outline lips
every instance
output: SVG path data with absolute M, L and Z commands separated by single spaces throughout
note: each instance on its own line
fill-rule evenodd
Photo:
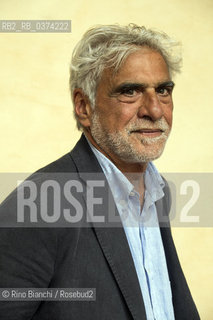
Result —
M 154 129 L 142 128 L 144 129 L 133 130 L 132 133 L 137 133 L 144 136 L 149 137 L 156 137 L 162 134 L 163 130 L 159 129 Z
M 133 131 L 135 132 L 139 132 L 144 133 L 142 132 L 147 133 L 162 132 L 162 130 L 161 129 L 141 129 Z

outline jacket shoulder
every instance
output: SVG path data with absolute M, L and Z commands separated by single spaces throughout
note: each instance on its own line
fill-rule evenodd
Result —
M 43 173 L 64 172 L 71 172 L 76 171 L 76 167 L 74 162 L 71 156 L 71 152 L 69 152 L 58 159 L 52 162 L 36 171 L 36 173 Z

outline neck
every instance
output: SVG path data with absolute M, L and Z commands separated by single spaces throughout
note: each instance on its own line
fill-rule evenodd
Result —
M 132 184 L 133 185 L 135 190 L 137 191 L 140 196 L 140 200 L 141 208 L 142 209 L 143 204 L 144 200 L 145 184 L 144 178 L 145 174 L 144 172 L 142 173 L 138 173 L 133 172 L 135 173 L 124 173 L 124 174 L 127 178 Z

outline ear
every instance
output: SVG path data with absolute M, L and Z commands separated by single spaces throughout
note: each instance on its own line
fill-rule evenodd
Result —
M 73 98 L 74 96 L 74 105 L 76 114 L 78 117 L 79 121 L 84 128 L 86 128 L 90 127 L 90 119 L 92 111 L 88 97 L 84 94 L 81 88 L 78 88 L 74 90 Z

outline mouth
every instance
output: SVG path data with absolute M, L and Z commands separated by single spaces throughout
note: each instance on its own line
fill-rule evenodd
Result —
M 152 138 L 160 136 L 163 132 L 163 130 L 159 129 L 144 129 L 146 128 L 132 131 L 130 132 L 133 133 L 139 134 L 145 137 L 148 137 Z

